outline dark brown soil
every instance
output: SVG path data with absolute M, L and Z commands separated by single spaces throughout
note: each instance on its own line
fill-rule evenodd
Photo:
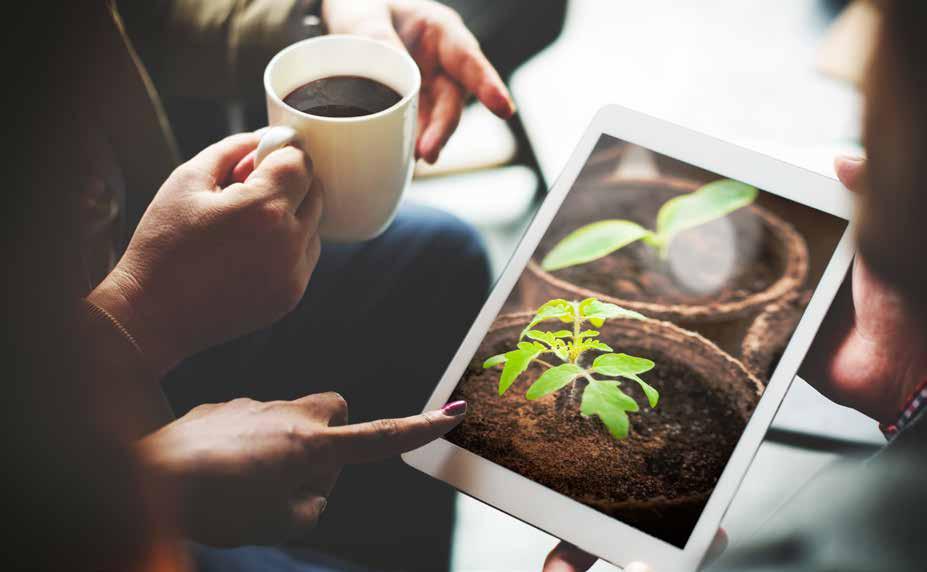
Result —
M 481 359 L 512 348 L 515 340 L 489 335 L 451 398 L 467 400 L 469 408 L 466 420 L 446 438 L 456 444 L 539 483 L 681 547 L 688 538 L 746 423 L 726 395 L 716 392 L 684 364 L 676 363 L 672 355 L 655 355 L 653 351 L 623 346 L 620 351 L 649 357 L 659 364 L 643 377 L 662 393 L 657 409 L 650 409 L 641 390 L 632 382 L 623 382 L 622 389 L 643 405 L 639 413 L 631 414 L 631 429 L 628 438 L 620 442 L 612 438 L 597 419 L 585 419 L 578 415 L 578 403 L 569 403 L 565 412 L 558 411 L 554 394 L 532 403 L 523 398 L 526 390 L 543 369 L 533 365 L 504 396 L 497 395 L 499 369 L 482 370 Z
M 596 261 L 555 271 L 557 277 L 621 299 L 667 304 L 700 304 L 714 302 L 737 302 L 769 287 L 784 271 L 781 257 L 777 256 L 773 234 L 751 208 L 743 208 L 721 220 L 708 223 L 681 233 L 671 243 L 669 260 L 662 260 L 654 249 L 639 241 Z M 628 181 L 612 183 L 606 186 L 588 185 L 577 187 L 556 217 L 537 250 L 534 258 L 540 262 L 550 249 L 569 233 L 585 224 L 610 218 L 630 220 L 653 230 L 660 205 L 683 191 L 666 186 Z M 731 233 L 727 225 L 732 227 L 735 249 L 727 266 L 718 264 L 718 255 L 731 247 Z

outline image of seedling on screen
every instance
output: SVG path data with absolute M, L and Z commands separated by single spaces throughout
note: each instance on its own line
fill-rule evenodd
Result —
M 634 381 L 641 387 L 651 408 L 656 407 L 660 397 L 658 391 L 639 377 L 656 366 L 650 359 L 615 352 L 611 347 L 599 339 L 600 331 L 585 328 L 587 323 L 600 329 L 607 319 L 619 318 L 644 319 L 642 314 L 591 298 L 578 302 L 559 299 L 550 300 L 538 308 L 533 318 L 521 333 L 516 349 L 490 357 L 483 364 L 484 369 L 502 366 L 498 389 L 501 397 L 522 374 L 535 362 L 546 369 L 530 386 L 525 397 L 533 401 L 569 387 L 573 398 L 579 402 L 579 412 L 584 417 L 598 417 L 613 437 L 620 440 L 627 437 L 629 429 L 629 414 L 641 410 L 634 399 L 620 389 L 621 379 Z M 542 322 L 555 321 L 570 326 L 566 329 L 548 331 L 536 329 Z M 580 363 L 587 351 L 599 353 L 588 366 Z M 558 365 L 551 364 L 548 359 L 560 361 Z
M 672 240 L 681 232 L 721 218 L 754 202 L 758 193 L 757 188 L 729 179 L 721 179 L 707 184 L 692 192 L 670 199 L 661 206 L 657 215 L 655 230 L 651 230 L 631 221 L 614 219 L 593 222 L 572 232 L 555 245 L 545 257 L 541 265 L 544 270 L 552 271 L 590 262 L 606 256 L 630 244 L 640 240 L 658 251 L 661 258 L 666 260 Z

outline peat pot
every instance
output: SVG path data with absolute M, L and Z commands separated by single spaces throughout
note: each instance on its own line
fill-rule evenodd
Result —
M 647 179 L 626 179 L 579 188 L 563 205 L 527 267 L 521 287 L 525 305 L 534 308 L 552 298 L 581 299 L 592 297 L 638 311 L 652 318 L 670 321 L 703 334 L 734 356 L 739 352 L 743 336 L 752 319 L 762 308 L 793 292 L 803 284 L 808 271 L 808 251 L 804 239 L 792 226 L 756 203 L 722 218 L 680 233 L 672 242 L 666 260 L 642 241 L 638 241 L 595 261 L 549 272 L 541 268 L 540 261 L 564 237 L 581 226 L 603 219 L 626 219 L 653 229 L 660 206 L 673 197 L 696 190 L 701 183 L 665 177 Z
M 811 296 L 811 291 L 793 295 L 768 305 L 758 314 L 749 327 L 743 340 L 740 354 L 742 362 L 747 369 L 764 384 L 768 382 L 779 361 L 792 334 L 796 327 Z
M 681 546 L 686 540 L 744 428 L 764 386 L 737 361 L 702 336 L 660 320 L 610 319 L 600 330 L 600 339 L 617 351 L 654 360 L 657 366 L 641 376 L 661 393 L 657 408 L 650 409 L 642 392 L 634 382 L 622 382 L 622 389 L 641 404 L 641 411 L 630 414 L 630 432 L 626 440 L 615 440 L 598 420 L 581 418 L 577 404 L 567 411 L 557 406 L 557 394 L 528 402 L 523 395 L 544 368 L 534 363 L 502 397 L 498 395 L 499 368 L 484 370 L 481 363 L 487 357 L 515 347 L 519 334 L 533 314 L 520 313 L 499 316 L 489 331 L 451 399 L 465 399 L 470 406 L 465 421 L 446 437 L 452 442 L 494 462 L 649 533 Z

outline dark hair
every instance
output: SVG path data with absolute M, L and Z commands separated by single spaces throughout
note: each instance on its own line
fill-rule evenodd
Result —
M 879 34 L 866 82 L 865 143 L 869 160 L 865 188 L 858 202 L 859 237 L 860 249 L 870 267 L 881 277 L 900 291 L 911 307 L 927 325 L 927 265 L 924 250 L 927 245 L 927 59 L 927 2 L 920 0 L 885 0 L 879 3 L 881 17 Z

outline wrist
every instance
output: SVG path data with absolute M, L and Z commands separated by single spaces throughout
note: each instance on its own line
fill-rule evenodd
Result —
M 87 301 L 106 314 L 131 342 L 138 352 L 145 366 L 159 380 L 185 356 L 168 342 L 171 338 L 165 328 L 158 326 L 158 313 L 147 309 L 142 287 L 129 274 L 117 266 L 87 297 Z

